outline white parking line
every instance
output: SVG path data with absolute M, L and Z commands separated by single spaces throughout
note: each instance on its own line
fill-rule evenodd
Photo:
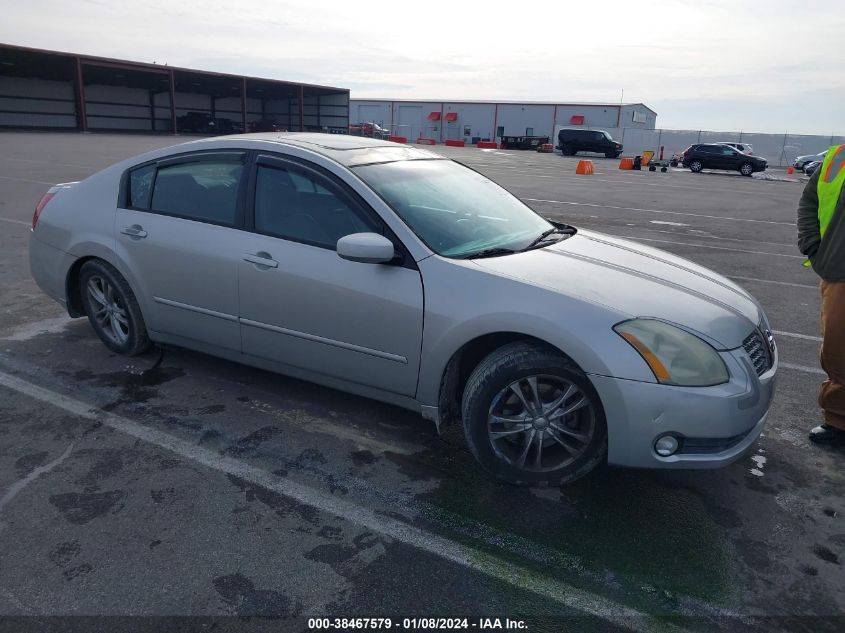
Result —
M 29 222 L 22 221 L 9 218 L 6 218 L 0 217 L 0 221 L 17 224 L 25 226 L 31 226 L 31 223 Z
M 740 280 L 779 285 L 802 288 L 812 289 L 818 291 L 819 287 L 818 284 L 813 285 L 809 284 L 803 284 L 756 278 L 736 275 L 726 275 L 728 278 Z
M 823 375 L 828 375 L 821 368 L 802 365 L 784 362 L 780 362 L 779 367 L 812 374 Z
M 773 334 L 794 338 L 818 342 L 822 342 L 823 338 L 818 336 L 808 335 L 797 333 L 787 332 L 783 331 L 773 330 Z
M 367 508 L 286 478 L 279 477 L 247 463 L 220 454 L 115 414 L 94 408 L 83 402 L 44 388 L 4 372 L 0 372 L 0 385 L 83 418 L 96 421 L 112 429 L 174 453 L 211 469 L 234 476 L 312 507 L 347 520 L 433 555 L 570 608 L 585 612 L 635 630 L 651 631 L 659 624 L 649 616 L 601 596 L 577 588 L 557 579 L 545 576 L 498 557 L 426 531 L 399 520 L 379 514 Z
M 6 180 L 10 180 L 24 182 L 37 184 L 52 185 L 56 184 L 55 182 L 51 182 L 36 180 L 21 178 L 18 177 L 0 176 L 0 179 Z
M 711 219 L 757 223 L 788 226 L 795 226 L 795 222 L 782 222 L 767 220 L 762 220 L 747 218 L 741 218 L 722 216 L 717 216 L 683 212 L 640 208 L 636 208 L 616 206 L 591 203 L 528 198 L 519 198 L 524 201 L 527 201 L 566 205 L 581 206 L 619 210 L 642 212 L 673 215 Z
M 692 243 L 639 237 L 625 238 L 635 241 L 641 241 L 680 245 L 728 251 L 749 254 L 758 254 L 773 257 L 781 257 L 805 260 L 804 256 L 774 253 L 768 252 L 748 250 Z

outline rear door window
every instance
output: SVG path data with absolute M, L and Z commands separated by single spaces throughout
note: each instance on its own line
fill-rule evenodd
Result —
M 242 155 L 233 155 L 193 160 L 187 159 L 174 164 L 166 164 L 158 167 L 153 186 L 149 209 L 153 211 L 199 221 L 232 226 L 238 224 L 239 192 L 244 169 Z

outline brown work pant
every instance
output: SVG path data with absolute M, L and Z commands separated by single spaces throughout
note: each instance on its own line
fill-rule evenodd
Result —
M 845 282 L 827 282 L 823 280 L 821 284 L 822 303 L 821 314 L 821 321 L 823 340 L 820 356 L 822 369 L 828 374 L 828 379 L 821 384 L 818 401 L 824 413 L 825 423 L 845 431 Z

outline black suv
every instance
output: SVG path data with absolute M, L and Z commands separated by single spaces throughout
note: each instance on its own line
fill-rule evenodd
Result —
M 767 167 L 767 161 L 762 158 L 741 153 L 732 147 L 721 144 L 694 144 L 682 153 L 682 164 L 693 172 L 700 172 L 703 168 L 738 171 L 745 176 L 750 176 L 755 172 L 764 171 Z
M 582 151 L 602 153 L 609 158 L 621 156 L 623 145 L 612 139 L 608 132 L 601 130 L 565 129 L 558 131 L 558 147 L 563 155 L 572 156 Z

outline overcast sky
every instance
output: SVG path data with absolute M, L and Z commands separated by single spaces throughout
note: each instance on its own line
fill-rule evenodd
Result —
M 845 134 L 845 13 L 842 0 L 639 0 L 513 0 L 509 2 L 446 0 L 261 0 L 148 0 L 130 3 L 117 0 L 1 0 L 0 42 L 43 48 L 351 88 L 352 97 L 482 99 L 619 102 L 642 102 L 658 112 L 658 127 L 736 131 Z

